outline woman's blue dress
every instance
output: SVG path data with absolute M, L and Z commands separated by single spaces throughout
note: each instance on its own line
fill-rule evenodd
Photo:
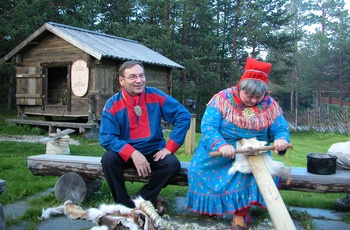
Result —
M 255 116 L 247 118 L 243 116 L 243 111 L 246 106 L 239 100 L 236 86 L 222 91 L 215 95 L 208 104 L 207 108 L 203 116 L 201 125 L 202 137 L 191 161 L 188 173 L 188 190 L 186 198 L 186 207 L 196 213 L 212 215 L 221 215 L 224 213 L 234 213 L 244 209 L 253 205 L 257 205 L 261 207 L 266 207 L 253 174 L 244 174 L 239 172 L 229 175 L 228 172 L 235 160 L 223 157 L 211 157 L 209 152 L 216 151 L 222 146 L 226 144 L 233 144 L 236 148 L 236 143 L 239 139 L 256 137 L 259 141 L 266 141 L 270 143 L 277 139 L 284 139 L 289 142 L 290 136 L 287 123 L 282 114 L 282 112 L 276 101 L 269 96 L 265 96 L 263 100 L 254 108 Z M 280 178 L 277 177 L 273 179 L 278 187 L 280 183 Z

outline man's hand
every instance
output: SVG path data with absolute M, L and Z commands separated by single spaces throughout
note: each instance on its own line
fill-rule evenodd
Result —
M 139 176 L 145 177 L 149 175 L 151 172 L 151 168 L 149 163 L 143 154 L 136 150 L 131 154 L 131 159 L 132 159 L 137 171 Z
M 154 155 L 153 157 L 155 158 L 154 161 L 157 161 L 164 158 L 166 155 L 173 154 L 167 149 L 165 148 L 159 151 L 155 154 Z
M 235 157 L 235 148 L 231 145 L 225 145 L 220 148 L 219 149 L 219 150 L 222 154 L 223 157 L 233 158 L 232 159 Z

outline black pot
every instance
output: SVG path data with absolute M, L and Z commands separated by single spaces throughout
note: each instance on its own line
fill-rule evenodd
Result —
M 336 163 L 337 157 L 328 155 L 329 154 L 315 153 L 310 153 L 308 154 L 307 155 L 307 172 L 311 173 L 316 174 L 324 175 L 335 174 L 336 170 Z

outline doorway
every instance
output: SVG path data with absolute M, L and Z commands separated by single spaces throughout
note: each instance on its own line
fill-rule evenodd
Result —
M 67 105 L 68 99 L 69 82 L 68 81 L 68 71 L 66 66 L 64 67 L 48 67 L 47 70 L 47 105 Z

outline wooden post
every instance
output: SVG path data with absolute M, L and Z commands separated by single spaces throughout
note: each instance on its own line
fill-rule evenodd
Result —
M 251 170 L 254 176 L 264 200 L 273 223 L 275 228 L 279 230 L 287 229 L 290 230 L 295 230 L 296 228 L 291 218 L 282 198 L 270 174 L 262 157 L 262 154 L 257 156 L 247 156 L 248 161 L 250 165 Z
M 189 155 L 193 153 L 195 147 L 195 143 L 196 125 L 196 114 L 192 114 L 191 122 L 189 130 L 187 132 L 185 142 L 185 153 Z

